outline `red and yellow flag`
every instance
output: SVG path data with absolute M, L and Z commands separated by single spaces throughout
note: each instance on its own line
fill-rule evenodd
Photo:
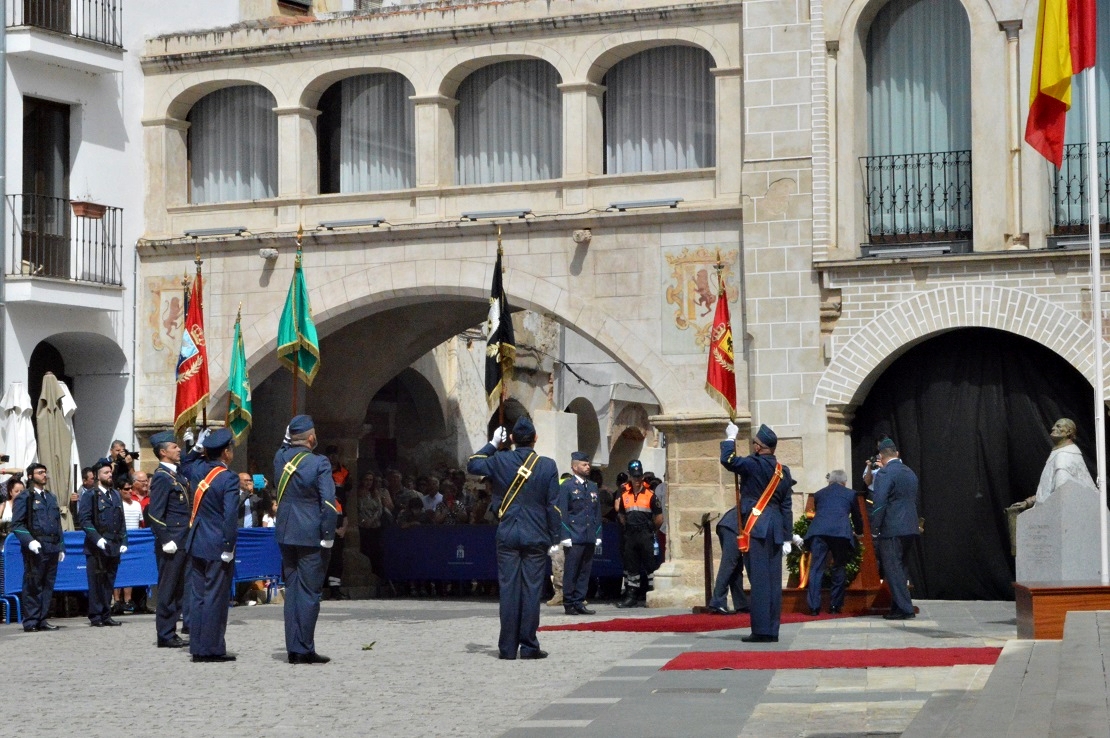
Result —
M 1041 0 L 1034 54 L 1030 101 L 1025 138 L 1030 145 L 1059 168 L 1062 164 L 1066 117 L 1072 101 L 1071 76 L 1095 65 L 1097 12 L 1096 0 Z
M 194 423 L 197 415 L 209 398 L 209 380 L 202 300 L 203 290 L 201 273 L 199 267 L 188 296 L 185 321 L 176 372 L 176 389 L 174 423 L 175 431 L 179 433 Z
M 722 282 L 710 335 L 708 368 L 705 388 L 711 397 L 718 402 L 728 411 L 730 418 L 735 419 L 736 413 L 736 385 L 734 363 L 733 338 L 726 290 Z

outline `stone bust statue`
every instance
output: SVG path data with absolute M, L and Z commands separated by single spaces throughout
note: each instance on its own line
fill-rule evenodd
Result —
M 1061 418 L 1055 422 L 1049 433 L 1054 445 L 1043 470 L 1035 495 L 1010 506 L 1007 510 L 1023 511 L 1038 503 L 1044 503 L 1057 488 L 1066 482 L 1072 481 L 1091 488 L 1096 489 L 1080 450 L 1075 443 L 1077 432 L 1076 424 L 1071 419 Z

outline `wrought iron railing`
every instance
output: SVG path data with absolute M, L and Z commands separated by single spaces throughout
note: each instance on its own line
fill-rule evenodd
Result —
M 108 285 L 122 285 L 122 207 L 93 206 L 93 212 L 79 215 L 74 212 L 74 204 L 68 199 L 35 195 L 17 194 L 6 196 L 7 216 L 10 224 L 6 248 L 5 270 L 8 275 L 52 278 Z
M 5 0 L 7 28 L 29 26 L 102 43 L 114 47 L 122 47 L 122 0 Z
M 972 162 L 970 150 L 958 151 L 861 157 L 860 162 L 864 173 L 868 237 L 871 244 L 885 244 L 969 240 L 972 233 Z
M 1090 218 L 1088 202 L 1087 144 L 1069 144 L 1064 147 L 1062 166 L 1056 171 L 1053 185 L 1054 233 L 1060 235 L 1089 233 Z M 1096 151 L 1098 166 L 1098 189 L 1100 232 L 1107 232 L 1110 228 L 1110 142 L 1098 142 Z

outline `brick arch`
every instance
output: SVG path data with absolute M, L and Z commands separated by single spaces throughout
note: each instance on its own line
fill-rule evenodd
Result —
M 296 104 L 295 100 L 289 97 L 285 86 L 278 78 L 266 71 L 256 68 L 244 68 L 235 70 L 233 76 L 229 76 L 227 70 L 208 70 L 184 75 L 167 88 L 152 110 L 148 112 L 147 118 L 169 118 L 184 120 L 192 106 L 201 98 L 207 94 L 226 87 L 254 85 L 265 87 L 274 97 L 277 107 L 284 107 Z
M 1072 313 L 1043 298 L 1016 289 L 977 284 L 941 288 L 920 293 L 890 308 L 854 333 L 836 353 L 833 360 L 823 373 L 815 391 L 815 400 L 848 407 L 858 406 L 883 371 L 909 348 L 939 333 L 960 328 L 977 327 L 993 328 L 1026 337 L 1057 353 L 1074 366 L 1094 385 L 1094 364 L 1090 349 L 1093 337 L 1090 326 Z
M 345 78 L 367 74 L 388 73 L 400 74 L 417 90 L 423 85 L 422 73 L 403 59 L 392 55 L 381 56 L 346 58 L 332 58 L 319 61 L 306 69 L 292 82 L 291 89 L 296 91 L 300 106 L 311 108 L 315 108 L 322 94 L 332 85 Z
M 620 61 L 648 49 L 677 45 L 698 47 L 708 52 L 717 68 L 723 68 L 739 66 L 739 60 L 733 58 L 717 38 L 704 30 L 692 27 L 669 27 L 664 29 L 617 33 L 601 38 L 582 54 L 582 63 L 576 71 L 575 79 L 581 79 L 600 84 L 608 70 Z
M 443 60 L 427 78 L 427 87 L 436 93 L 448 97 L 453 97 L 462 81 L 470 74 L 478 69 L 498 62 L 533 59 L 546 61 L 554 67 L 563 83 L 573 78 L 573 63 L 553 47 L 533 41 L 511 41 L 506 43 L 492 44 L 462 49 Z M 418 87 L 417 94 L 423 94 Z

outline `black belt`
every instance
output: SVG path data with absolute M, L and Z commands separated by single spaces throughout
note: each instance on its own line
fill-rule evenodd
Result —
M 61 541 L 61 537 L 56 535 L 51 536 L 43 535 L 36 535 L 35 538 L 40 541 L 55 544 L 59 543 Z

